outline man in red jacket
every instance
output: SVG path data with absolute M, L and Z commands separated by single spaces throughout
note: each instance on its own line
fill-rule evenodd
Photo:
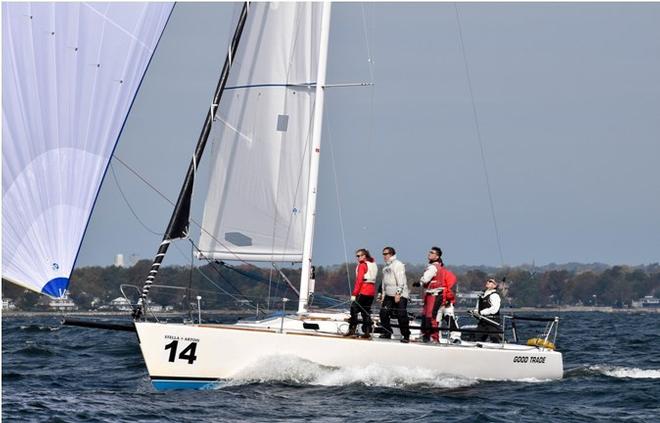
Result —
M 439 342 L 439 325 L 438 312 L 442 309 L 442 317 L 446 318 L 449 327 L 452 332 L 450 336 L 460 342 L 460 333 L 456 332 L 458 329 L 453 313 L 453 305 L 455 302 L 455 296 L 452 290 L 456 282 L 456 277 L 452 272 L 445 268 L 441 258 L 442 254 L 442 250 L 438 247 L 432 247 L 428 254 L 428 258 L 429 264 L 426 269 L 419 282 L 413 285 L 424 287 L 424 303 L 421 329 L 423 337 L 423 342 Z
M 378 270 L 375 261 L 371 256 L 368 250 L 364 249 L 360 249 L 356 251 L 356 257 L 358 260 L 358 264 L 356 268 L 356 276 L 355 283 L 351 298 L 351 303 L 349 325 L 349 332 L 344 336 L 351 336 L 355 335 L 358 322 L 358 313 L 362 316 L 362 329 L 363 333 L 362 338 L 369 339 L 372 332 L 371 309 L 375 294 L 375 283 Z

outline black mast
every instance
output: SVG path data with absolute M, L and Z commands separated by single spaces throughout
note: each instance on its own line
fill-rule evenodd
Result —
M 201 159 L 212 127 L 213 118 L 218 107 L 228 79 L 230 69 L 233 63 L 246 20 L 248 9 L 248 2 L 245 1 L 232 40 L 214 95 L 212 105 L 208 112 L 192 159 L 189 165 L 184 182 L 162 241 L 157 252 L 146 280 L 137 306 L 133 312 L 133 318 L 138 319 L 144 314 L 146 298 L 172 240 L 187 237 L 189 230 L 189 221 L 192 192 L 196 170 Z

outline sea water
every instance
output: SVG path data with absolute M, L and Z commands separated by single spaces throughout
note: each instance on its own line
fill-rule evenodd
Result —
M 596 313 L 560 313 L 561 321 L 557 345 L 564 355 L 565 374 L 563 380 L 489 381 L 452 377 L 423 370 L 417 362 L 405 367 L 356 366 L 349 362 L 339 368 L 330 368 L 290 356 L 274 356 L 241 371 L 238 377 L 211 390 L 157 392 L 151 386 L 134 333 L 61 326 L 57 317 L 4 317 L 2 321 L 2 417 L 5 422 L 187 422 L 214 421 L 438 421 L 539 422 L 660 421 L 660 314 Z

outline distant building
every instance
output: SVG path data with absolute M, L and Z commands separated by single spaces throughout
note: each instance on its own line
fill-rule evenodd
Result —
M 114 266 L 119 267 L 125 267 L 124 257 L 123 254 L 118 254 L 115 256 L 114 265 Z
M 110 302 L 110 306 L 115 309 L 119 311 L 131 311 L 132 309 L 130 302 L 125 298 L 123 297 L 118 297 L 116 298 Z
M 3 298 L 2 301 L 2 309 L 3 311 L 7 311 L 15 309 L 16 307 L 13 300 L 9 298 Z
M 656 298 L 653 296 L 646 296 L 636 301 L 632 301 L 631 306 L 634 308 L 660 308 L 660 299 Z
M 174 309 L 175 308 L 171 305 L 166 305 L 164 306 L 148 300 L 148 302 L 147 309 L 151 312 L 166 312 L 173 311 Z
M 72 311 L 78 309 L 77 305 L 68 297 L 68 291 L 65 291 L 64 295 L 59 298 L 54 298 L 49 301 L 48 306 L 50 309 L 58 311 Z
M 149 301 L 147 306 L 148 310 L 152 311 L 153 312 L 160 312 L 164 311 L 164 307 L 162 305 L 152 302 Z

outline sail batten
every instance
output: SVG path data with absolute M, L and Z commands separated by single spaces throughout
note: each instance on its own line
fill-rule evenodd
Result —
M 3 278 L 32 290 L 56 297 L 64 295 L 99 188 L 127 115 L 172 8 L 172 3 L 3 3 L 3 271 Z
M 317 68 L 322 3 L 252 3 L 243 38 L 243 46 L 236 57 L 225 96 L 218 107 L 210 137 L 213 142 L 209 188 L 206 197 L 199 247 L 203 257 L 228 260 L 301 262 L 302 255 L 309 174 Z

